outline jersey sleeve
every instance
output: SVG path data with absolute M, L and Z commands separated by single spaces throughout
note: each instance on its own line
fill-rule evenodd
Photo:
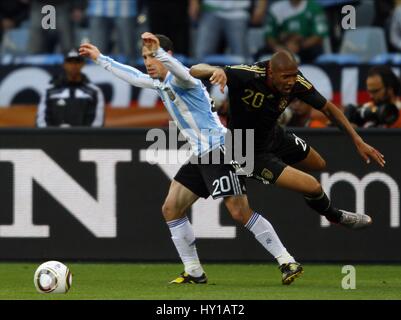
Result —
M 244 80 L 249 72 L 243 69 L 246 67 L 241 65 L 236 65 L 234 66 L 225 66 L 224 69 L 225 72 L 227 77 L 227 85 L 229 88 L 236 87 L 240 86 L 243 81 L 244 83 Z
M 87 126 L 88 124 L 92 127 L 101 127 L 104 125 L 104 121 L 105 101 L 104 96 L 100 88 L 93 84 L 89 83 L 88 86 L 95 90 L 96 93 L 95 98 L 95 102 L 96 106 L 95 109 L 90 109 L 90 113 L 86 115 L 88 120 Z
M 41 94 L 40 100 L 37 111 L 36 120 L 36 126 L 39 127 L 47 127 L 48 125 L 48 104 L 47 106 L 48 100 L 48 93 L 52 86 L 48 85 L 43 91 Z
M 102 55 L 100 55 L 95 62 L 101 66 L 106 70 L 110 72 L 119 78 L 129 83 L 134 86 L 144 88 L 155 88 L 154 84 L 154 80 L 148 75 L 133 67 L 119 63 L 109 57 Z
M 311 83 L 302 76 L 302 74 L 298 74 L 296 84 L 298 88 L 296 95 L 297 98 L 301 100 L 315 108 L 319 110 L 323 108 L 327 102 L 327 99 L 322 96 Z
M 196 86 L 199 82 L 198 80 L 191 76 L 188 69 L 179 61 L 166 52 L 161 48 L 159 48 L 156 53 L 156 59 L 163 63 L 163 64 L 174 76 L 176 81 L 175 81 L 177 85 L 183 88 L 191 88 Z

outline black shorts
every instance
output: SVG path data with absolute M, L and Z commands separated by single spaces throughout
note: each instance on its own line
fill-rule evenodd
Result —
M 293 133 L 284 131 L 284 129 L 279 128 L 278 132 L 275 136 L 275 140 L 273 146 L 269 149 L 263 152 L 258 152 L 255 154 L 254 165 L 254 169 L 250 177 L 254 178 L 267 184 L 274 184 L 286 166 L 298 163 L 306 158 L 310 150 L 310 146 L 302 139 L 297 136 Z
M 210 160 L 211 152 L 201 158 L 195 156 L 180 168 L 174 179 L 200 197 L 207 198 L 211 195 L 215 199 L 223 197 L 246 194 L 245 176 L 237 175 L 234 165 L 228 164 L 224 164 L 224 154 L 220 151 L 220 164 L 212 164 L 212 160 L 208 162 L 211 164 L 201 164 L 203 159 L 207 156 Z

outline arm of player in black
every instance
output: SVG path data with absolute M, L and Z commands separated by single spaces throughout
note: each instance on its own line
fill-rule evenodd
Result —
M 375 160 L 380 166 L 384 167 L 385 164 L 384 155 L 382 154 L 376 149 L 363 141 L 363 140 L 358 134 L 345 116 L 342 111 L 337 108 L 331 101 L 327 101 L 325 105 L 321 110 L 326 116 L 342 130 L 350 136 L 362 158 L 369 164 L 371 159 Z
M 219 67 L 212 66 L 207 64 L 199 64 L 192 66 L 190 70 L 190 73 L 193 77 L 201 79 L 206 79 L 208 78 L 212 85 L 219 85 L 220 89 L 221 92 L 224 93 L 224 89 L 227 83 L 227 76 L 223 68 Z
M 313 85 L 300 75 L 300 85 L 304 87 L 297 95 L 298 98 L 324 113 L 327 117 L 343 131 L 350 136 L 356 147 L 358 152 L 367 163 L 370 163 L 370 159 L 375 160 L 379 165 L 383 167 L 385 163 L 383 154 L 382 154 L 373 147 L 364 142 L 352 126 L 341 110 L 334 105 L 334 104 L 323 97 L 313 86 Z

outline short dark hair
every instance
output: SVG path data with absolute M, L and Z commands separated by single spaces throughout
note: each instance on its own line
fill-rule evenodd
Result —
M 389 66 L 385 65 L 378 65 L 380 66 L 375 66 L 370 68 L 368 72 L 368 77 L 376 76 L 376 75 L 380 76 L 383 82 L 385 88 L 392 88 L 394 92 L 395 95 L 398 96 L 401 94 L 401 85 L 400 81 L 397 76 Z
M 156 34 L 155 36 L 159 39 L 160 45 L 160 47 L 164 49 L 166 52 L 169 51 L 175 51 L 172 49 L 174 49 L 172 40 L 166 36 L 161 34 Z

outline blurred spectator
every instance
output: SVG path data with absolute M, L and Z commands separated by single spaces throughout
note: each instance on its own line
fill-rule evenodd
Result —
M 390 33 L 390 41 L 391 45 L 395 50 L 400 51 L 401 51 L 401 1 L 398 1 L 397 5 L 391 18 Z
M 3 35 L 5 31 L 15 28 L 19 27 L 22 22 L 28 18 L 29 10 L 29 0 L 16 0 L 14 1 L 0 1 L 0 42 L 1 45 Z
M 330 46 L 331 51 L 336 52 L 339 50 L 341 43 L 344 30 L 341 25 L 341 22 L 344 16 L 341 11 L 344 6 L 349 5 L 355 6 L 359 4 L 361 0 L 315 0 L 324 10 L 328 23 Z M 376 2 L 380 2 L 375 0 L 374 0 Z
M 393 46 L 393 44 L 391 40 L 391 36 L 390 31 L 392 22 L 392 18 L 395 7 L 401 1 L 397 0 L 374 0 L 374 14 L 375 12 L 374 18 L 373 25 L 383 28 L 385 30 L 386 40 L 389 47 L 389 51 L 397 50 L 397 47 Z
M 327 124 L 317 119 L 313 119 L 312 112 L 313 109 L 312 106 L 296 98 L 286 109 L 281 118 L 281 124 L 290 127 L 301 127 L 318 128 L 322 128 L 327 127 Z
M 52 79 L 49 86 L 45 91 L 41 98 L 38 108 L 36 123 L 37 127 L 48 127 L 52 126 L 61 127 L 82 126 L 101 127 L 104 123 L 104 99 L 102 91 L 94 84 L 90 83 L 88 79 L 81 71 L 84 65 L 84 58 L 80 56 L 76 50 L 71 50 L 65 57 L 63 66 L 64 72 Z
M 89 21 L 90 35 L 89 34 L 90 42 L 97 46 L 102 53 L 107 54 L 112 53 L 113 49 L 112 39 L 115 38 L 115 44 L 118 50 L 118 53 L 124 55 L 129 59 L 130 63 L 134 63 L 136 58 L 136 41 L 137 25 L 138 5 L 137 0 L 89 0 L 89 3 L 87 12 Z
M 313 0 L 286 0 L 273 3 L 269 12 L 266 27 L 266 46 L 258 54 L 259 58 L 263 54 L 268 54 L 276 52 L 282 47 L 286 47 L 300 58 L 302 63 L 313 62 L 317 56 L 323 53 L 323 39 L 328 33 L 328 28 L 326 19 L 321 7 Z
M 189 4 L 189 0 L 170 0 L 166 1 L 154 0 L 148 0 L 144 3 L 147 5 L 147 13 L 150 31 L 155 34 L 164 34 L 170 38 L 174 38 L 174 52 L 178 54 L 183 54 L 187 56 L 189 55 L 190 31 Z M 165 17 L 168 12 L 168 18 Z
M 401 123 L 399 115 L 401 108 L 401 102 L 399 99 L 401 92 L 401 88 L 400 81 L 389 66 L 383 65 L 375 66 L 370 69 L 366 81 L 366 87 L 371 99 L 372 100 L 361 106 L 356 106 L 350 105 L 345 107 L 345 113 L 348 119 L 356 126 L 367 128 L 370 127 L 382 127 L 386 128 L 391 127 L 399 127 Z
M 200 4 L 199 0 L 190 0 L 190 12 L 191 18 L 195 21 L 199 18 L 198 32 L 195 52 L 196 60 L 201 61 L 206 55 L 217 54 L 219 42 L 223 35 L 228 46 L 229 54 L 233 55 L 242 56 L 247 60 L 248 56 L 246 40 L 249 24 L 260 24 L 263 20 L 266 12 L 267 4 L 267 0 L 257 0 L 251 15 L 250 11 L 252 3 L 251 0 L 203 0 Z
M 373 23 L 373 25 L 385 28 L 388 26 L 389 18 L 390 18 L 394 8 L 394 6 L 400 1 L 396 0 L 376 0 L 374 1 L 375 9 L 375 17 Z
M 31 24 L 30 28 L 29 49 L 30 53 L 34 54 L 45 53 L 51 53 L 55 52 L 57 48 L 57 44 L 59 44 L 61 52 L 65 53 L 74 45 L 74 19 L 78 19 L 82 18 L 84 9 L 86 5 L 86 1 L 74 0 L 30 0 L 31 4 L 30 16 Z M 42 8 L 47 5 L 54 6 L 56 11 L 56 29 L 44 29 L 42 26 L 42 19 L 46 16 L 42 12 Z

